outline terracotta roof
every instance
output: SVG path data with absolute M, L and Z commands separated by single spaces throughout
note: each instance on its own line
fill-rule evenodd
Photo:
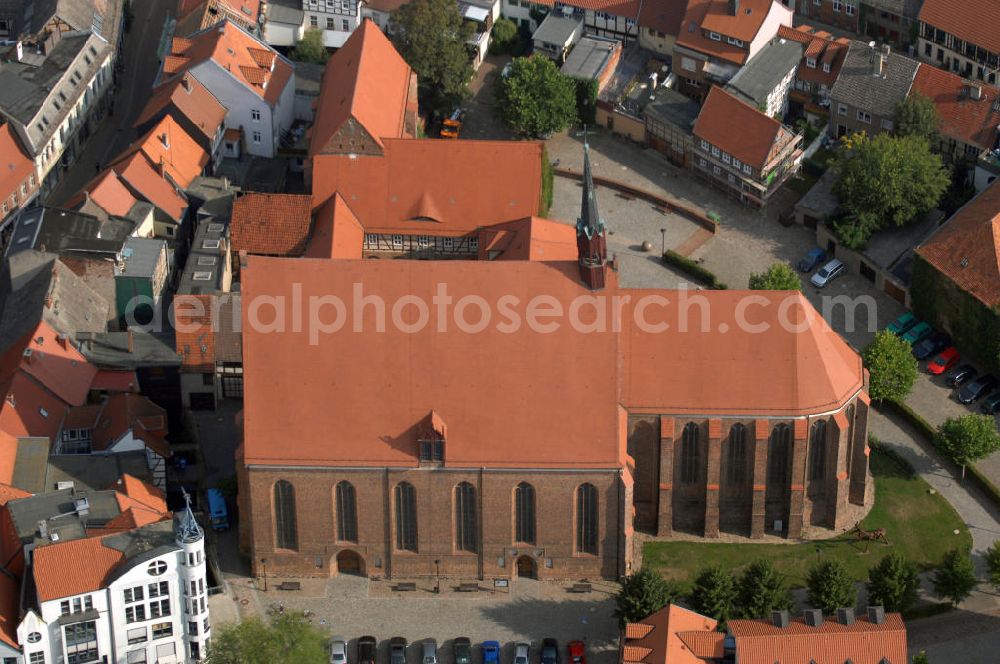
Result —
M 884 623 L 875 624 L 868 621 L 867 617 L 858 617 L 853 625 L 843 625 L 833 620 L 826 620 L 818 627 L 810 627 L 800 618 L 791 621 L 788 627 L 780 628 L 764 620 L 733 619 L 726 624 L 730 634 L 735 636 L 739 664 L 772 664 L 777 661 L 786 662 L 814 662 L 818 664 L 842 664 L 848 660 L 856 664 L 906 663 L 908 659 L 906 629 L 899 613 L 886 613 Z
M 97 372 L 92 383 L 91 389 L 112 392 L 139 392 L 137 375 L 134 371 L 110 370 L 102 370 Z
M 806 46 L 802 60 L 796 73 L 796 78 L 818 84 L 824 84 L 831 88 L 838 77 L 846 55 L 850 41 L 843 38 L 835 39 L 828 32 L 818 31 L 807 25 L 801 25 L 794 27 L 782 25 L 778 29 L 778 37 L 798 42 Z M 811 58 L 815 59 L 815 67 L 809 67 L 807 61 Z M 823 72 L 823 64 L 829 65 L 830 72 Z
M 564 3 L 568 6 L 577 7 L 584 9 L 603 12 L 632 19 L 635 19 L 639 13 L 640 5 L 640 0 L 570 0 Z M 550 7 L 554 6 L 553 0 L 539 0 L 538 4 Z
M 920 64 L 909 94 L 919 93 L 932 100 L 941 119 L 940 133 L 961 143 L 977 146 L 982 150 L 992 149 L 996 143 L 1000 121 L 1000 112 L 997 108 L 1000 92 L 995 88 L 966 80 L 954 74 L 926 64 Z M 969 95 L 970 86 L 979 86 L 982 97 L 977 101 Z
M 262 41 L 257 39 L 229 20 L 225 21 L 185 38 L 173 38 L 170 51 L 164 59 L 163 74 L 170 76 L 186 71 L 210 59 L 250 88 L 255 93 L 271 105 L 276 103 L 293 74 L 293 66 Z M 270 70 L 257 64 L 262 57 L 256 51 L 265 51 L 275 54 L 274 67 Z
M 27 497 L 31 497 L 31 493 L 7 484 L 0 484 L 0 506 L 6 505 L 11 500 Z
M 301 256 L 305 251 L 311 223 L 312 198 L 308 195 L 288 194 L 277 194 L 248 192 L 236 198 L 233 203 L 230 226 L 233 251 L 254 254 L 285 256 Z
M 381 146 L 383 138 L 399 138 L 405 135 L 404 122 L 412 71 L 381 30 L 369 19 L 365 19 L 344 44 L 329 60 L 324 71 L 316 113 L 316 121 L 310 133 L 310 154 L 321 153 L 344 124 L 353 118 L 374 141 Z
M 712 659 L 722 659 L 724 656 L 724 644 L 725 634 L 717 631 L 710 632 L 700 631 L 689 631 L 685 632 L 678 632 L 677 635 L 692 654 L 699 658 L 707 660 Z
M 340 195 L 336 194 L 316 211 L 314 227 L 305 255 L 312 258 L 358 259 L 362 257 L 364 230 L 354 213 Z
M 172 518 L 166 504 L 166 494 L 161 490 L 139 479 L 128 474 L 123 474 L 113 488 L 116 490 L 116 499 L 122 513 L 119 517 L 121 521 L 113 527 L 135 528 Z
M 678 633 L 685 633 L 690 641 L 692 633 L 699 632 L 709 635 L 715 633 L 717 621 L 675 604 L 671 604 L 640 621 L 626 626 L 625 650 L 632 649 L 632 655 L 642 655 L 638 659 L 626 660 L 648 664 L 704 664 L 703 658 L 693 653 L 685 641 L 680 638 Z M 640 633 L 640 629 L 632 625 L 643 625 L 649 627 L 642 636 L 634 638 L 628 635 Z
M 136 126 L 142 126 L 168 113 L 178 113 L 186 117 L 192 125 L 200 130 L 203 138 L 210 142 L 214 140 L 219 127 L 224 123 L 227 110 L 210 91 L 194 77 L 188 74 L 182 74 L 171 79 L 153 89 L 151 97 L 135 123 Z
M 130 191 L 157 207 L 175 221 L 180 222 L 188 205 L 185 196 L 159 172 L 156 167 L 141 150 L 115 162 L 111 167 Z
M 165 411 L 147 398 L 137 394 L 126 393 L 112 395 L 105 401 L 92 434 L 92 447 L 94 451 L 105 451 L 128 432 L 143 441 L 147 447 L 161 457 L 168 458 L 172 455 L 169 446 L 164 439 L 168 430 Z
M 81 405 L 86 402 L 86 397 L 97 371 L 65 337 L 60 341 L 58 332 L 46 322 L 40 322 L 36 328 L 12 345 L 0 360 L 0 375 L 7 376 L 14 370 L 30 376 L 63 401 L 71 405 Z M 30 357 L 24 355 L 27 350 L 31 350 Z
M 94 591 L 103 587 L 109 575 L 125 557 L 121 551 L 105 546 L 103 538 L 93 537 L 58 543 L 36 548 L 33 554 L 33 572 L 39 601 L 43 602 Z
M 996 53 L 1000 53 L 1000 32 L 997 28 L 1000 24 L 1000 2 L 996 0 L 924 0 L 918 17 L 921 21 L 944 31 L 960 39 Z
M 75 407 L 69 409 L 62 423 L 62 430 L 73 429 L 93 429 L 96 425 L 104 404 L 89 404 L 83 406 Z
M 629 640 L 642 639 L 654 629 L 653 625 L 639 622 L 641 623 L 627 623 L 625 627 L 625 638 Z
M 542 146 L 539 142 L 418 139 L 386 139 L 384 156 L 316 155 L 313 159 L 313 204 L 318 207 L 336 192 L 347 202 L 361 224 L 369 232 L 403 232 L 430 235 L 453 234 L 537 214 L 539 206 Z
M 122 182 L 114 170 L 108 169 L 102 173 L 85 188 L 90 200 L 111 216 L 125 216 L 138 201 Z M 81 195 L 70 200 L 69 205 L 75 206 L 82 202 L 85 197 Z
M 689 0 L 676 42 L 678 44 L 736 64 L 746 63 L 750 43 L 756 38 L 771 11 L 787 12 L 786 23 L 791 24 L 792 11 L 784 7 L 775 0 L 742 0 L 735 16 L 731 13 L 729 0 Z M 741 48 L 727 43 L 726 36 L 742 40 L 747 48 Z M 721 35 L 721 40 L 715 41 L 704 35 L 703 31 L 715 32 Z
M 199 295 L 177 294 L 172 303 L 176 324 L 175 340 L 177 352 L 181 356 L 182 366 L 187 371 L 199 373 L 215 372 L 215 336 L 212 332 L 212 311 L 213 295 Z
M 34 162 L 22 148 L 20 142 L 10 127 L 9 123 L 0 121 L 0 175 L 0 200 L 9 200 L 12 193 L 17 192 L 19 202 L 24 202 L 20 190 L 21 185 L 27 182 L 34 171 Z M 5 215 L 0 214 L 0 219 Z
M 169 115 L 166 115 L 115 160 L 116 162 L 138 152 L 142 152 L 153 166 L 167 175 L 181 188 L 186 188 L 202 173 L 210 158 L 204 149 Z
M 962 289 L 989 307 L 1000 306 L 1000 180 L 997 180 L 961 208 L 926 242 L 916 249 L 921 257 L 954 282 Z
M 687 5 L 687 0 L 647 0 L 642 3 L 639 20 L 640 27 L 649 28 L 676 37 L 680 32 Z
M 573 261 L 577 259 L 576 229 L 574 225 L 537 217 L 530 217 L 523 219 L 489 226 L 480 230 L 478 259 L 483 260 Z
M 692 131 L 696 137 L 707 141 L 758 170 L 762 170 L 769 162 L 773 151 L 793 138 L 780 122 L 746 103 L 719 87 L 713 86 L 706 98 Z

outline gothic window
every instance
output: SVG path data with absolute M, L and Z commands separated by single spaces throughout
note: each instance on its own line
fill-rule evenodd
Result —
M 535 489 L 529 484 L 522 482 L 515 488 L 515 541 L 530 544 L 535 544 L 536 540 L 535 517 Z
M 576 500 L 576 516 L 577 524 L 576 547 L 577 552 L 596 555 L 598 551 L 598 501 L 597 490 L 592 484 L 586 483 L 578 486 Z
M 345 542 L 357 542 L 357 516 L 356 493 L 355 489 L 351 483 L 346 481 L 341 481 L 336 486 L 336 494 L 337 540 Z
M 273 506 L 275 517 L 275 530 L 276 548 L 287 549 L 297 549 L 297 533 L 294 488 L 288 481 L 280 480 L 274 484 L 273 495 Z
M 768 457 L 768 484 L 788 489 L 789 481 L 788 473 L 789 469 L 789 456 L 791 451 L 792 431 L 790 425 L 782 423 L 777 425 L 771 433 L 770 446 Z
M 848 479 L 850 476 L 853 457 L 855 425 L 855 404 L 852 403 L 846 408 L 845 413 L 848 423 L 846 471 Z
M 682 434 L 681 461 L 681 482 L 686 483 L 692 483 L 698 480 L 699 441 L 700 428 L 697 423 L 689 422 L 684 428 Z
M 454 491 L 455 507 L 455 545 L 457 550 L 475 553 L 478 549 L 477 544 L 477 521 L 475 488 L 469 482 L 462 482 L 456 486 Z
M 731 484 L 740 484 L 745 481 L 746 473 L 746 439 L 747 435 L 746 428 L 743 424 L 737 423 L 730 428 L 726 459 L 726 481 Z
M 810 444 L 809 477 L 812 480 L 819 480 L 823 478 L 825 473 L 826 449 L 826 420 L 819 420 L 813 424 Z
M 417 519 L 415 495 L 415 491 L 412 485 L 406 482 L 400 482 L 395 488 L 396 545 L 396 549 L 417 552 Z

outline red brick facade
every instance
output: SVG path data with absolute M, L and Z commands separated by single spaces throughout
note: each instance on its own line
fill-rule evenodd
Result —
M 859 32 L 859 21 L 861 0 L 800 0 L 797 12 L 800 15 L 821 23 L 855 33 Z

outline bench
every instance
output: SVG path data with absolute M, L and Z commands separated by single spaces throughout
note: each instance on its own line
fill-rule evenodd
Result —
M 478 582 L 463 582 L 458 585 L 457 590 L 459 592 L 478 592 L 480 589 Z
M 575 593 L 588 593 L 592 592 L 592 583 L 580 582 L 582 583 L 574 583 L 570 589 L 570 592 Z
M 286 591 L 296 591 L 301 590 L 301 583 L 297 581 L 287 581 L 279 584 L 276 589 Z
M 394 590 L 402 592 L 412 591 L 416 591 L 416 582 L 401 582 L 394 585 Z
M 635 200 L 635 196 L 628 193 L 619 191 L 615 195 L 620 198 L 629 201 Z

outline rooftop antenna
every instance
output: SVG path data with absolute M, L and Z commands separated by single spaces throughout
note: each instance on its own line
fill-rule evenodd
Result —
M 190 497 L 185 488 L 181 490 L 185 501 L 185 507 L 178 528 L 178 540 L 183 543 L 193 543 L 203 539 L 203 532 L 201 528 L 197 523 L 192 511 Z

